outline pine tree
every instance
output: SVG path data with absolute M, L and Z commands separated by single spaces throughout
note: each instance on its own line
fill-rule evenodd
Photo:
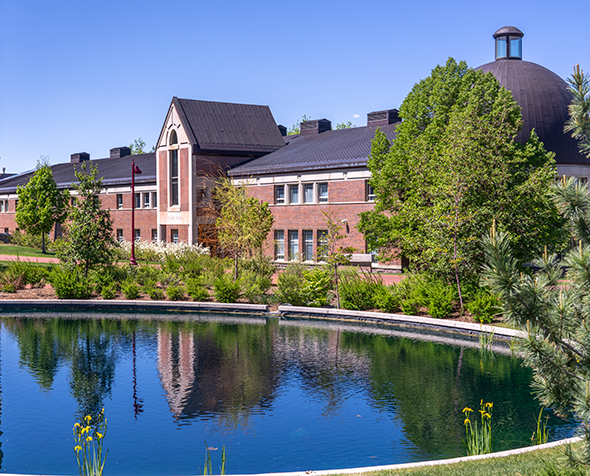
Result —
M 579 141 L 578 145 L 581 152 L 590 158 L 590 77 L 581 70 L 578 64 L 574 69 L 572 77 L 568 79 L 569 89 L 573 96 L 572 102 L 568 107 L 570 118 L 566 123 L 564 128 L 564 132 L 571 133 L 572 137 Z

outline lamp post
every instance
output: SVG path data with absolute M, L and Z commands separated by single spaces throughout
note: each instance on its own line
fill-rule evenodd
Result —
M 133 158 L 132 163 L 132 176 L 131 174 L 132 182 L 131 186 L 132 200 L 132 205 L 131 224 L 132 230 L 131 252 L 130 265 L 136 266 L 137 264 L 135 257 L 135 237 L 134 233 L 135 229 L 134 226 L 135 204 L 134 180 L 135 174 L 141 174 L 142 172 L 138 166 L 136 166 Z

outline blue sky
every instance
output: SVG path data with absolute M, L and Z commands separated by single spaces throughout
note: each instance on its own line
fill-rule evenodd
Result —
M 156 141 L 172 97 L 269 105 L 277 122 L 289 127 L 302 115 L 364 125 L 367 112 L 399 106 L 415 82 L 427 76 L 436 65 L 445 63 L 449 55 L 474 67 L 494 60 L 493 33 L 502 26 L 513 25 L 524 31 L 523 59 L 541 64 L 565 78 L 571 74 L 574 63 L 590 72 L 590 54 L 586 2 L 578 2 L 578 10 L 565 3 L 545 0 L 489 2 L 464 1 L 306 0 L 288 3 L 273 1 L 218 1 L 178 0 L 171 2 L 124 0 L 79 1 L 69 0 L 0 0 L 0 167 L 14 173 L 33 168 L 41 155 L 49 156 L 52 164 L 69 161 L 70 153 L 88 152 L 92 158 L 108 157 L 110 148 L 127 145 L 141 136 L 150 148 Z

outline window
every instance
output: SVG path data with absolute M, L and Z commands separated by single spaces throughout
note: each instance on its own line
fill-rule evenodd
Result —
M 274 237 L 275 259 L 280 260 L 285 260 L 285 249 L 284 230 L 275 230 Z
M 141 194 L 139 193 L 135 193 L 135 207 L 136 209 L 141 208 Z
M 318 260 L 327 256 L 328 250 L 328 234 L 327 230 L 318 230 L 317 235 L 317 252 Z
M 73 196 L 70 200 L 70 204 L 73 208 L 76 204 L 76 198 L 74 197 Z
M 295 260 L 299 259 L 299 245 L 298 230 L 289 230 L 288 234 L 289 248 L 289 260 Z
M 122 194 L 118 194 L 116 195 L 117 207 L 118 209 L 122 209 L 123 207 L 123 196 Z
M 322 203 L 328 202 L 328 184 L 326 183 L 319 183 L 318 186 L 318 200 L 321 204 Z
M 179 173 L 178 168 L 178 150 L 169 150 L 170 164 L 170 205 L 175 206 L 179 205 L 179 194 L 178 185 L 179 187 L 178 177 Z
M 289 188 L 289 203 L 294 204 L 300 203 L 299 202 L 299 185 L 290 185 Z
M 198 188 L 196 191 L 196 199 L 197 203 L 206 203 L 206 190 L 203 188 Z
M 152 198 L 152 206 L 153 208 L 157 208 L 157 192 L 152 192 L 151 196 Z
M 156 242 L 158 239 L 157 229 L 152 229 L 151 232 L 151 237 L 152 241 Z
M 4 203 L 5 203 L 4 201 L 0 201 L 0 213 L 3 213 L 4 211 Z
M 367 201 L 373 202 L 373 200 L 374 202 L 376 197 L 375 193 L 374 188 L 371 184 L 367 183 Z
M 303 233 L 304 248 L 303 249 L 303 259 L 307 261 L 313 260 L 313 230 L 304 230 Z
M 124 240 L 123 231 L 122 229 L 117 229 L 116 232 L 116 238 L 118 242 L 122 242 Z
M 275 186 L 275 204 L 285 204 L 285 189 L 284 185 L 279 185 L 281 186 Z
M 313 184 L 304 184 L 303 187 L 303 193 L 304 203 L 313 203 L 314 201 Z
M 9 229 L 7 226 L 5 229 L 4 227 L 4 232 L 5 234 L 9 234 Z
M 179 241 L 178 229 L 172 229 L 171 232 L 171 242 L 174 243 L 178 243 Z
M 143 207 L 146 208 L 150 208 L 150 194 L 148 193 L 144 193 L 143 196 L 143 200 L 144 202 Z
M 141 239 L 141 236 L 140 229 L 135 229 L 134 232 L 134 240 L 136 241 Z

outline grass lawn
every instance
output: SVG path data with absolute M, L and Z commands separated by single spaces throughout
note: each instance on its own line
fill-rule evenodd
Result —
M 458 463 L 446 465 L 420 467 L 387 471 L 378 471 L 370 473 L 365 473 L 365 476 L 395 476 L 399 475 L 434 476 L 503 476 L 507 475 L 520 476 L 535 476 L 542 475 L 551 476 L 588 475 L 590 472 L 583 472 L 569 471 L 565 465 L 563 453 L 564 446 L 500 458 L 491 458 L 482 460 Z M 561 468 L 557 465 L 562 462 Z M 572 446 L 579 446 L 579 443 Z
M 16 245 L 8 244 L 0 244 L 0 255 L 15 255 L 26 257 L 36 257 L 51 258 L 55 258 L 55 252 L 47 251 L 47 253 L 43 254 L 40 249 L 20 246 Z

